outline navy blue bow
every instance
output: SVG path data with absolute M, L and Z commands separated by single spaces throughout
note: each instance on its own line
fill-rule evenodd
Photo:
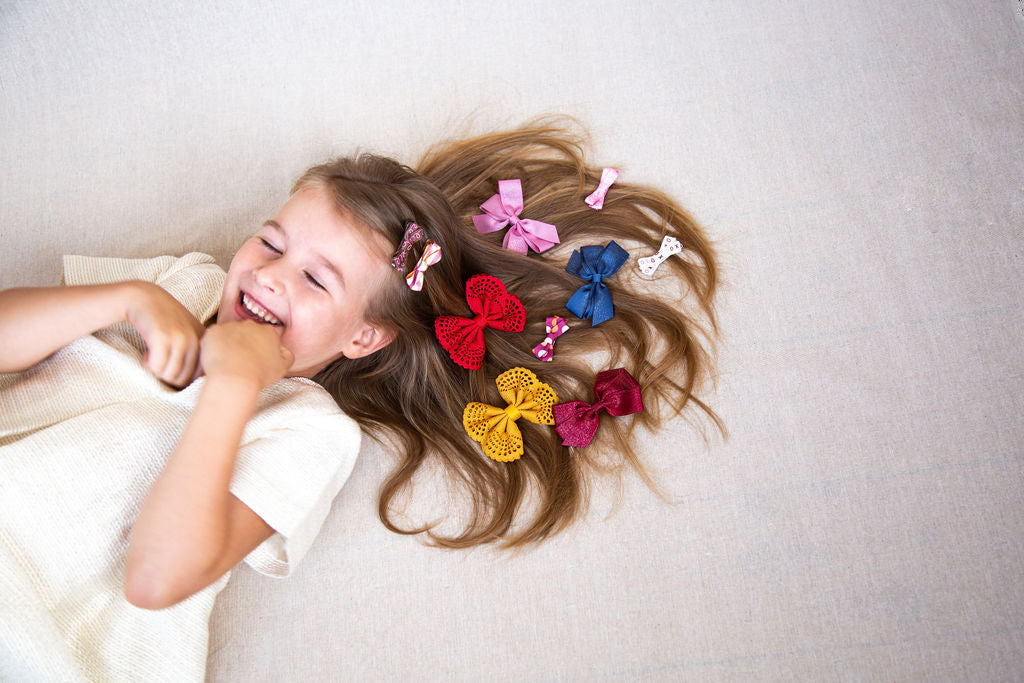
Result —
M 627 252 L 611 240 L 607 246 L 585 246 L 573 252 L 566 267 L 567 272 L 589 282 L 578 289 L 566 304 L 566 308 L 579 318 L 592 318 L 592 325 L 600 324 L 613 316 L 614 312 L 611 294 L 607 286 L 602 282 L 602 278 L 608 277 L 615 273 L 628 258 Z

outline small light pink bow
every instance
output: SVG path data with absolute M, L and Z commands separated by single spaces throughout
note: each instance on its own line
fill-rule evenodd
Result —
M 503 247 L 524 255 L 528 253 L 528 248 L 538 252 L 542 252 L 559 242 L 556 226 L 533 219 L 520 219 L 519 215 L 524 207 L 521 181 L 516 179 L 498 181 L 499 192 L 480 205 L 485 214 L 472 216 L 473 223 L 479 233 L 485 234 L 502 229 L 507 225 L 511 226 L 503 239 Z
M 553 359 L 554 345 L 554 340 L 569 330 L 569 326 L 566 320 L 558 316 L 551 316 L 546 318 L 546 331 L 547 335 L 541 343 L 534 347 L 533 352 L 536 357 L 542 361 L 549 362 Z
M 414 291 L 420 291 L 423 285 L 424 275 L 428 267 L 435 264 L 441 260 L 442 255 L 441 248 L 432 240 L 428 240 L 424 246 L 424 250 L 413 271 L 406 275 L 406 279 L 409 287 Z
M 677 239 L 671 236 L 665 236 L 657 254 L 651 256 L 638 259 L 638 266 L 641 272 L 646 276 L 653 275 L 658 266 L 670 256 L 682 252 L 682 245 Z
M 596 210 L 602 209 L 605 197 L 611 185 L 617 178 L 619 174 L 617 169 L 610 167 L 605 167 L 602 171 L 602 175 L 597 189 L 587 197 L 585 198 L 585 202 L 592 208 Z

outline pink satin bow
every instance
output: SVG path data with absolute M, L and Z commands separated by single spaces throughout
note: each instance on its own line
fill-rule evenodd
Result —
M 499 180 L 499 192 L 480 205 L 485 214 L 472 216 L 473 223 L 479 233 L 485 234 L 502 229 L 507 225 L 511 226 L 505 235 L 502 247 L 526 255 L 529 248 L 537 252 L 542 252 L 559 242 L 556 226 L 536 220 L 518 218 L 524 206 L 521 182 L 519 179 Z
M 432 240 L 428 240 L 424 246 L 424 250 L 415 267 L 406 277 L 408 286 L 414 291 L 420 291 L 423 285 L 424 275 L 428 267 L 439 262 L 442 256 L 441 248 Z
M 591 405 L 581 401 L 575 401 L 554 405 L 552 409 L 557 433 L 562 437 L 564 446 L 585 447 L 591 443 L 596 433 L 599 423 L 601 410 L 606 410 L 611 416 L 621 416 L 643 411 L 643 403 L 639 384 L 623 367 L 598 373 L 594 385 L 595 403 Z
M 595 191 L 585 198 L 585 202 L 592 208 L 596 210 L 602 209 L 605 197 L 611 185 L 617 178 L 619 174 L 617 169 L 610 167 L 605 167 L 602 171 L 602 175 L 598 187 Z
M 658 253 L 649 257 L 639 258 L 637 262 L 640 270 L 643 275 L 648 276 L 653 275 L 658 266 L 670 256 L 682 252 L 682 245 L 677 239 L 671 236 L 665 236 L 660 246 Z
M 534 347 L 533 352 L 538 359 L 545 362 L 549 362 L 553 359 L 554 343 L 555 339 L 565 333 L 569 329 L 569 325 L 565 319 L 558 316 L 551 316 L 546 318 L 546 331 L 547 335 L 541 343 Z

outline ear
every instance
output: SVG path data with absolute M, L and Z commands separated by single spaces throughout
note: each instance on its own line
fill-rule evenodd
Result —
M 390 344 L 396 334 L 390 330 L 385 330 L 377 326 L 365 323 L 359 331 L 356 337 L 350 341 L 343 351 L 345 357 L 352 359 L 366 356 Z

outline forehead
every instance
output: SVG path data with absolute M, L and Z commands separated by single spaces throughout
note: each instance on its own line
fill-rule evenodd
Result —
M 323 188 L 310 186 L 301 189 L 292 195 L 276 214 L 275 220 L 267 223 L 274 224 L 288 236 L 321 253 L 324 258 L 342 263 L 363 262 L 368 266 L 388 263 L 391 255 L 391 245 L 385 236 L 374 230 L 359 220 L 343 207 L 339 207 Z

